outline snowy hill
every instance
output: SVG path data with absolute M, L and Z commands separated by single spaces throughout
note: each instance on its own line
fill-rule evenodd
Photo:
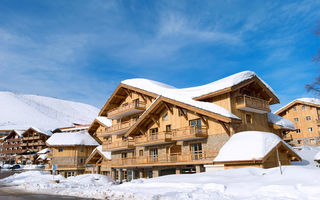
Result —
M 0 130 L 11 129 L 25 129 L 32 126 L 43 129 L 51 129 L 59 127 L 70 126 L 74 123 L 85 124 L 91 123 L 98 114 L 99 110 L 95 107 L 86 104 L 53 98 L 34 95 L 25 95 L 8 92 L 0 92 Z

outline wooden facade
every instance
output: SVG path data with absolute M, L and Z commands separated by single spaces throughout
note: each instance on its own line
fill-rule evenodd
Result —
M 288 132 L 284 138 L 286 141 L 295 146 L 306 145 L 313 145 L 320 146 L 320 105 L 318 104 L 307 102 L 300 100 L 295 100 L 286 106 L 277 111 L 276 114 L 289 120 L 294 123 L 296 130 Z
M 82 174 L 85 172 L 85 162 L 95 147 L 96 146 L 74 145 L 61 145 L 57 146 L 49 146 L 49 147 L 51 151 L 49 154 L 50 162 L 50 164 L 46 166 L 46 170 L 53 172 L 52 171 L 52 165 L 57 165 L 58 167 L 56 171 L 56 173 L 60 174 L 65 177 L 73 176 L 77 175 Z
M 12 130 L 8 135 L 8 136 L 4 138 L 2 145 L 2 148 L 3 160 L 8 163 L 13 164 L 17 161 L 15 161 L 15 156 L 21 154 L 25 153 L 25 150 L 23 150 L 21 145 L 22 143 L 22 138 L 21 131 Z
M 131 179 L 139 177 L 152 177 L 189 171 L 199 172 L 204 171 L 204 164 L 211 164 L 221 148 L 231 135 L 241 131 L 252 130 L 280 133 L 282 128 L 276 130 L 274 126 L 269 123 L 268 118 L 269 106 L 280 101 L 261 80 L 255 76 L 231 87 L 194 98 L 192 100 L 213 103 L 231 112 L 239 118 L 227 117 L 198 107 L 188 103 L 163 96 L 135 87 L 121 83 L 108 100 L 98 115 L 112 119 L 112 126 L 108 128 L 96 129 L 94 135 L 99 133 L 102 138 L 103 150 L 112 152 L 111 170 L 113 179 Z
M 106 175 L 111 175 L 111 157 L 110 152 L 103 152 L 102 149 L 101 145 L 94 149 L 94 150 L 87 159 L 85 163 L 86 165 L 85 173 L 92 173 Z
M 22 141 L 21 146 L 24 153 L 35 153 L 44 149 L 47 148 L 45 141 L 50 137 L 50 134 L 46 133 L 35 128 L 28 128 L 22 135 Z

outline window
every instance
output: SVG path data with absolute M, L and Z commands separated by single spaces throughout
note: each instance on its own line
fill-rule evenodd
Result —
M 81 158 L 80 161 L 81 165 L 84 161 L 84 159 Z
M 190 120 L 189 123 L 190 126 L 201 126 L 201 120 L 200 119 L 196 119 L 194 120 Z
M 154 129 L 150 129 L 150 132 L 149 130 L 151 137 L 152 140 L 157 140 L 158 138 L 158 128 L 152 128 Z
M 168 113 L 166 113 L 162 118 L 163 122 L 164 121 L 168 120 Z
M 59 148 L 58 151 L 59 152 L 63 152 L 63 148 Z
M 301 144 L 301 140 L 297 140 L 297 143 L 300 144 Z
M 302 131 L 300 129 L 296 129 L 296 133 L 300 133 Z
M 190 150 L 192 154 L 192 159 L 194 160 L 198 160 L 202 158 L 202 144 L 200 143 L 195 143 L 190 145 Z
M 297 110 L 296 105 L 294 108 L 293 106 L 293 111 L 296 111 Z
M 183 108 L 181 109 L 179 109 L 178 115 L 181 116 L 186 115 L 187 114 L 187 110 Z M 181 113 L 181 111 L 182 111 L 182 112 Z
M 122 159 L 127 158 L 127 153 L 125 152 L 121 154 L 121 158 L 124 158 Z
M 294 122 L 298 122 L 299 120 L 299 118 L 294 118 Z
M 246 123 L 247 124 L 252 124 L 252 118 L 251 114 L 247 114 L 245 115 Z
M 306 106 L 304 105 L 302 105 L 301 109 L 304 110 L 306 110 Z
M 80 147 L 80 152 L 84 152 L 84 148 L 82 147 Z
M 312 126 L 311 128 L 310 126 L 308 129 L 309 132 L 312 132 L 313 130 Z
M 311 120 L 311 116 L 306 116 L 306 120 L 309 121 Z
M 166 125 L 166 132 L 170 132 L 171 130 L 171 125 Z
M 152 148 L 154 149 L 150 149 L 150 154 L 152 163 L 153 162 L 157 162 L 158 160 L 158 149 L 156 148 Z
M 139 150 L 139 155 L 140 157 L 143 156 L 143 150 Z

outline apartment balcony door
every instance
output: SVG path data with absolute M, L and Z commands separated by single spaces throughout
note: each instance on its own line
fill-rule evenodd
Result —
M 195 144 L 191 144 L 190 149 L 191 147 L 191 156 L 192 160 L 198 160 L 202 159 L 202 144 L 200 143 L 193 143 Z
M 201 133 L 202 131 L 201 125 L 202 127 L 201 121 L 200 119 L 196 119 L 194 120 L 190 120 L 189 123 L 190 128 L 191 126 L 190 132 L 191 130 L 191 134 Z
M 150 149 L 150 158 L 151 162 L 158 162 L 158 149 L 156 148 L 152 148 L 154 149 Z
M 152 128 L 154 129 L 150 129 L 150 134 L 151 140 L 158 140 L 158 128 Z

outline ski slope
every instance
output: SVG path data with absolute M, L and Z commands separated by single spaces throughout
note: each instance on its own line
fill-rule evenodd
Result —
M 71 126 L 72 123 L 87 124 L 91 123 L 98 114 L 99 110 L 95 107 L 87 104 L 47 97 L 35 95 L 29 95 L 17 94 L 10 92 L 0 92 L 0 130 L 21 129 L 26 129 L 32 126 L 42 129 L 48 130 L 60 127 Z

